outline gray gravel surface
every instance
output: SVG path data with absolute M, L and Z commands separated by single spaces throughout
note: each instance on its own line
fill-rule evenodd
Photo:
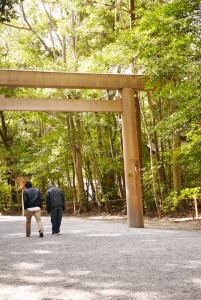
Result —
M 160 228 L 145 228 L 141 229 L 131 228 L 125 222 L 105 221 L 63 217 L 60 235 L 52 235 L 50 217 L 43 217 L 45 232 L 44 238 L 39 238 L 35 220 L 32 221 L 32 235 L 29 239 L 25 237 L 25 217 L 0 216 L 0 300 L 66 300 L 117 299 L 127 300 L 131 299 L 164 300 L 170 299 L 179 300 L 201 300 L 201 230 L 179 230 Z

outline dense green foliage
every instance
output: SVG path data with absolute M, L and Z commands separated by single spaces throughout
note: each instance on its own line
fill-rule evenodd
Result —
M 0 68 L 35 70 L 50 70 L 72 72 L 110 72 L 143 74 L 149 76 L 148 93 L 139 93 L 142 122 L 142 151 L 143 199 L 145 212 L 154 211 L 156 206 L 159 214 L 188 207 L 188 201 L 196 197 L 200 198 L 201 168 L 201 101 L 200 84 L 201 72 L 200 59 L 201 5 L 200 0 L 150 0 L 122 1 L 106 0 L 101 1 L 75 0 L 25 0 L 18 3 L 14 1 L 4 1 L 13 6 L 9 13 L 1 6 L 0 34 L 2 42 L 0 48 Z M 16 178 L 23 175 L 30 175 L 34 184 L 40 187 L 44 195 L 48 182 L 56 183 L 64 190 L 69 204 L 67 207 L 82 212 L 92 208 L 112 210 L 112 208 L 125 210 L 125 191 L 121 134 L 121 117 L 117 114 L 106 114 L 84 113 L 85 114 L 1 112 L 0 131 L 0 210 L 8 210 L 20 207 L 21 193 L 16 184 Z M 111 101 L 118 95 L 112 91 L 1 88 L 0 93 L 7 97 L 34 98 L 104 99 Z M 135 3 L 132 15 L 128 7 Z
M 6 22 L 10 22 L 12 18 L 13 19 L 17 17 L 14 5 L 18 3 L 20 1 L 16 0 L 1 0 L 0 7 L 0 23 Z

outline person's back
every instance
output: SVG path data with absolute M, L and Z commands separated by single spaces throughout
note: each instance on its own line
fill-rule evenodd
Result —
M 42 198 L 42 196 L 39 190 L 35 188 L 32 187 L 32 183 L 28 181 L 25 184 L 25 190 L 23 193 L 24 208 L 26 213 L 26 235 L 28 238 L 31 234 L 31 222 L 32 216 L 34 216 L 36 220 L 38 226 L 39 236 L 42 237 L 43 237 L 43 226 L 41 218 Z
M 47 207 L 47 211 L 50 212 L 52 208 L 62 207 L 63 210 L 64 206 L 64 195 L 63 193 L 58 187 L 54 186 L 49 186 L 46 195 Z
M 27 188 L 24 192 L 24 201 L 25 209 L 30 208 L 37 207 L 42 208 L 42 198 L 39 190 L 35 188 L 31 187 L 29 188 Z
M 64 194 L 58 187 L 51 185 L 50 187 L 49 185 L 47 192 L 46 191 L 46 196 L 47 212 L 52 214 L 51 215 L 52 229 L 52 234 L 57 234 L 60 232 L 60 228 L 62 217 L 62 211 L 64 211 Z

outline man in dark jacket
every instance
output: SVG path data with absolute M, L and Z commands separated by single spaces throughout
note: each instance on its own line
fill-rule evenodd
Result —
M 26 211 L 26 236 L 29 237 L 31 233 L 31 221 L 33 214 L 35 218 L 37 223 L 39 234 L 40 237 L 43 237 L 43 224 L 41 218 L 42 198 L 40 191 L 37 189 L 32 187 L 32 183 L 29 181 L 28 180 L 25 184 L 25 190 L 23 193 L 24 208 Z
M 58 187 L 51 185 L 50 185 L 47 190 L 46 195 L 47 213 L 51 213 L 52 233 L 53 234 L 58 234 L 60 231 L 61 222 L 62 218 L 62 211 L 64 211 L 64 202 L 65 202 L 64 198 L 64 194 Z

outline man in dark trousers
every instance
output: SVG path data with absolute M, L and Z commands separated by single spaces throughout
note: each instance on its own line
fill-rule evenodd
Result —
M 43 224 L 41 218 L 42 198 L 40 191 L 37 189 L 32 187 L 32 183 L 29 181 L 28 180 L 25 184 L 25 190 L 23 193 L 23 199 L 26 218 L 26 235 L 28 238 L 31 234 L 31 222 L 32 216 L 34 216 L 36 220 L 38 228 L 39 233 L 39 237 L 43 237 Z
M 47 212 L 51 214 L 52 232 L 52 234 L 59 234 L 60 232 L 60 228 L 62 217 L 62 211 L 64 211 L 65 204 L 63 203 L 65 202 L 64 195 L 63 191 L 62 191 L 57 187 L 53 185 L 50 185 L 47 190 L 46 195 Z

